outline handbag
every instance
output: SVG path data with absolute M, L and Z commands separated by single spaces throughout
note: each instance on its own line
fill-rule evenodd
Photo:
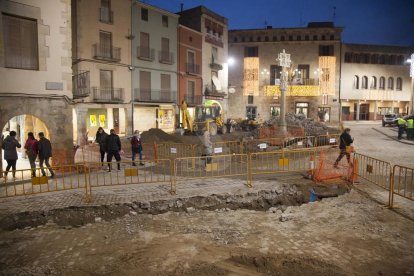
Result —
M 346 146 L 345 151 L 347 153 L 351 153 L 355 152 L 354 146 L 350 145 L 348 146 Z M 346 144 L 344 140 L 342 138 L 342 140 L 344 143 L 345 144 Z

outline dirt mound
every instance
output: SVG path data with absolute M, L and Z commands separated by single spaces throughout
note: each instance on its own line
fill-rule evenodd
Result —
M 167 142 L 174 143 L 182 143 L 181 139 L 176 136 L 167 133 L 160 129 L 151 128 L 150 130 L 142 132 L 141 135 L 142 141 L 145 143 L 158 142 L 169 143 Z

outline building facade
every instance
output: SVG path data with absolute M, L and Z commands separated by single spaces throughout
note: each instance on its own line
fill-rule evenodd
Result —
M 134 108 L 133 111 L 133 120 L 134 128 L 142 131 L 152 128 L 158 128 L 171 133 L 175 128 L 176 123 L 175 118 L 178 113 L 177 100 L 177 44 L 178 15 L 166 11 L 150 5 L 145 4 L 141 2 L 135 2 L 132 9 L 132 87 L 134 92 L 133 97 Z
M 45 136 L 50 139 L 53 147 L 53 165 L 72 163 L 72 154 L 73 150 L 72 137 L 73 130 L 72 125 L 71 38 L 71 10 L 70 1 L 64 0 L 34 0 L 30 1 L 22 0 L 14 1 L 0 1 L 0 127 L 3 131 L 17 131 L 20 142 L 24 143 L 27 138 L 27 132 L 33 132 L 37 138 L 39 132 L 44 132 Z M 25 155 L 23 150 L 20 154 Z
M 199 6 L 194 8 L 179 12 L 180 18 L 180 24 L 201 33 L 202 37 L 202 57 L 201 70 L 203 85 L 202 89 L 203 93 L 203 105 L 219 105 L 224 119 L 228 118 L 228 65 L 227 61 L 228 55 L 228 20 L 224 17 L 217 14 L 203 6 Z
M 402 115 L 409 113 L 409 107 L 412 91 L 411 79 L 409 73 L 410 70 L 409 65 L 406 61 L 410 56 L 412 50 L 408 47 L 382 46 L 375 45 L 343 44 L 342 49 L 341 84 L 340 90 L 341 106 L 341 117 L 343 121 L 352 120 L 381 120 L 383 115 L 387 113 L 394 113 Z
M 235 62 L 229 69 L 229 83 L 234 90 L 229 95 L 229 116 L 233 118 L 245 118 L 263 120 L 267 120 L 279 115 L 281 106 L 280 89 L 282 67 L 277 59 L 279 54 L 284 51 L 289 54 L 292 62 L 287 70 L 288 76 L 288 86 L 286 94 L 286 112 L 300 114 L 318 121 L 326 121 L 336 124 L 339 120 L 339 95 L 341 36 L 342 28 L 334 27 L 331 22 L 310 23 L 307 28 L 275 29 L 270 26 L 264 29 L 244 30 L 229 30 L 229 56 L 233 58 Z
M 190 116 L 194 117 L 194 106 L 202 104 L 203 90 L 202 67 L 202 45 L 203 37 L 201 33 L 182 25 L 179 25 L 178 32 L 178 44 L 179 42 L 178 51 L 178 89 L 179 93 L 178 102 L 181 106 L 182 101 L 186 102 Z
M 73 36 L 72 45 L 73 67 L 73 95 L 75 103 L 73 111 L 74 123 L 74 140 L 81 145 L 88 141 L 94 140 L 97 129 L 102 126 L 107 132 L 113 128 L 119 135 L 125 135 L 132 132 L 132 98 L 130 66 L 131 62 L 131 39 L 130 35 L 131 25 L 131 0 L 92 0 L 88 1 L 72 0 L 72 26 Z

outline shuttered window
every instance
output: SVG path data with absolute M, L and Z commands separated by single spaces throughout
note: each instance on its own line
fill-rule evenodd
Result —
M 9 15 L 3 14 L 3 26 L 5 58 L 5 67 L 10 68 L 14 68 L 34 70 L 38 70 L 39 66 L 38 57 L 38 45 L 37 24 L 36 20 L 27 19 Z

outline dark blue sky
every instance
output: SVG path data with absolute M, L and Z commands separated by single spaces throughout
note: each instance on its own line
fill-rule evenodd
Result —
M 184 9 L 188 9 L 199 5 L 203 5 L 215 12 L 229 19 L 229 29 L 251 29 L 264 28 L 265 22 L 275 28 L 290 27 L 306 27 L 307 23 L 313 21 L 335 21 L 335 26 L 344 27 L 342 41 L 348 43 L 387 45 L 414 46 L 414 0 L 286 0 L 184 0 L 142 0 L 144 2 L 172 12 L 178 12 L 180 8 L 180 3 L 184 3 Z M 334 6 L 336 8 L 334 18 Z

